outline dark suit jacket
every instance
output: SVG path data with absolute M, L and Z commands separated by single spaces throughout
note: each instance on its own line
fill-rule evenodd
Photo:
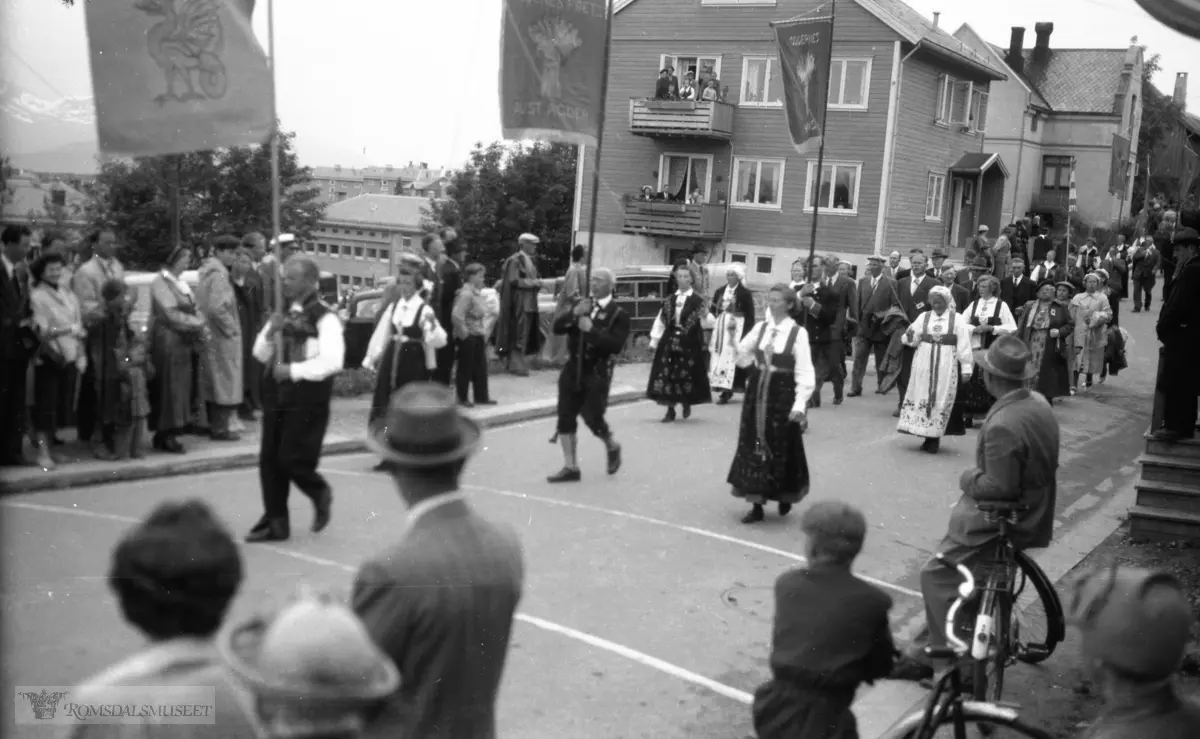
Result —
M 962 313 L 968 308 L 972 301 L 971 291 L 963 285 L 955 283 L 950 286 L 952 297 L 955 302 L 955 308 L 957 313 Z
M 998 399 L 985 420 L 978 437 L 975 468 L 964 471 L 959 482 L 963 495 L 952 510 L 947 538 L 958 544 L 973 547 L 983 546 L 998 536 L 996 523 L 987 521 L 976 505 L 977 500 L 1018 500 L 1028 507 L 1012 530 L 1013 542 L 1023 548 L 1047 547 L 1051 541 L 1056 507 L 1056 476 L 1059 463 L 1060 428 L 1049 403 L 1042 397 L 1026 389 L 1020 389 Z
M 1001 280 L 1000 297 L 1008 306 L 1016 319 L 1019 309 L 1036 297 L 1036 285 L 1027 277 L 1022 278 L 1020 284 L 1016 285 L 1011 277 L 1006 277 Z
M 435 313 L 442 326 L 449 331 L 452 327 L 451 314 L 459 291 L 463 284 L 463 279 L 461 267 L 450 258 L 446 258 L 440 266 L 439 271 L 438 301 L 435 305 Z
M 836 296 L 826 293 L 822 287 L 813 295 L 814 303 L 811 309 L 806 308 L 801 301 L 792 316 L 794 320 L 806 330 L 810 344 L 827 344 L 832 342 L 832 327 L 837 318 L 836 301 Z
M 1200 381 L 1197 377 L 1196 367 L 1200 354 L 1200 258 L 1193 258 L 1178 274 L 1164 300 L 1156 327 L 1157 337 L 1163 345 L 1162 366 L 1158 382 L 1159 389 L 1176 393 L 1192 392 L 1200 394 Z
M 930 290 L 941 283 L 927 276 L 922 277 L 916 285 L 915 292 L 912 288 L 912 275 L 898 282 L 897 289 L 900 305 L 911 323 L 915 322 L 918 315 L 928 309 L 928 295 Z
M 1106 257 L 1101 263 L 1101 268 L 1105 270 L 1109 276 L 1107 285 L 1112 293 L 1122 298 L 1124 294 L 1124 280 L 1123 276 L 1127 271 L 1126 261 L 1118 257 L 1114 259 Z
M 1159 263 L 1160 256 L 1158 250 L 1150 251 L 1148 248 L 1140 246 L 1134 250 L 1131 258 L 1132 268 L 1132 278 L 1139 279 L 1153 278 Z
M 495 736 L 495 701 L 504 666 L 512 624 L 521 595 L 524 573 L 522 547 L 514 530 L 483 518 L 461 499 L 429 509 L 407 527 L 398 543 L 363 564 L 355 580 L 352 605 L 378 645 L 394 660 L 402 676 L 401 687 L 369 725 L 364 737 L 420 737 L 424 739 L 490 739 Z
M 900 269 L 897 269 L 894 274 L 894 278 L 897 282 L 911 276 L 912 272 L 911 268 L 904 268 Z
M 1061 264 L 1055 263 L 1051 269 L 1047 271 L 1043 270 L 1044 265 L 1044 261 L 1039 261 L 1030 271 L 1030 277 L 1035 283 L 1035 295 L 1036 293 L 1036 284 L 1048 279 L 1056 283 L 1061 281 L 1065 281 L 1067 277 L 1066 269 Z
M 614 360 L 622 351 L 628 338 L 631 322 L 630 315 L 611 300 L 607 305 L 600 307 L 593 318 L 591 331 L 583 332 L 578 327 L 578 319 L 571 310 L 565 310 L 557 315 L 553 324 L 553 332 L 557 335 L 566 335 L 570 359 L 563 373 L 576 373 L 575 363 L 582 352 L 584 374 L 598 377 L 611 383 Z
M 0 264 L 0 358 L 7 360 L 25 361 L 30 355 L 36 343 L 34 335 L 28 325 L 21 326 L 31 318 L 30 289 L 24 265 L 20 263 L 14 265 L 14 274 L 10 277 L 4 267 Z
M 1032 239 L 1032 244 L 1030 257 L 1032 260 L 1032 264 L 1027 263 L 1030 270 L 1038 264 L 1044 261 L 1047 253 L 1052 249 L 1052 243 L 1047 237 L 1040 235 Z
M 871 288 L 871 276 L 867 275 L 858 281 L 856 301 L 857 306 L 856 313 L 859 321 L 858 336 L 872 342 L 887 341 L 887 335 L 883 332 L 881 318 L 889 309 L 900 305 L 895 281 L 885 276 L 881 275 L 875 289 Z
M 817 302 L 821 304 L 823 310 L 833 312 L 832 323 L 829 327 L 829 342 L 844 341 L 847 330 L 847 323 L 856 321 L 857 304 L 855 283 L 848 278 L 839 276 L 834 279 L 832 284 L 827 286 L 823 284 L 815 297 Z

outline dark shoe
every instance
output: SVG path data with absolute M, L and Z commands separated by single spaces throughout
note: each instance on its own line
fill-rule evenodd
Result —
M 499 402 L 493 399 L 478 400 L 474 400 L 476 405 L 485 405 L 490 406 L 497 405 Z
M 662 420 L 663 423 L 668 423 L 676 421 L 676 412 L 674 407 L 669 407 L 667 411 Z
M 314 518 L 311 527 L 312 533 L 318 533 L 325 529 L 331 520 L 332 492 L 330 488 L 326 487 L 316 494 L 313 499 L 314 511 Z
M 809 409 L 814 408 L 821 408 L 821 400 L 819 395 L 813 394 L 815 395 L 810 396 L 807 406 Z
M 791 511 L 792 507 L 792 503 L 781 502 L 778 506 L 779 516 L 786 516 Z
M 289 525 L 286 520 L 261 521 L 252 528 L 245 538 L 245 543 L 257 543 L 283 541 L 288 540 L 290 536 Z
M 900 409 L 896 409 L 893 414 L 892 414 L 894 418 L 899 418 L 901 414 L 901 413 Z
M 113 461 L 116 459 L 116 455 L 104 445 L 97 445 L 93 447 L 93 455 L 97 460 L 104 461 Z
M 620 444 L 615 444 L 607 450 L 607 473 L 611 475 L 615 474 L 620 469 L 622 462 L 622 450 Z
M 163 452 L 177 454 L 183 454 L 187 451 L 178 440 L 172 436 L 159 436 L 155 435 L 153 442 L 153 448 Z
M 691 406 L 685 403 L 682 407 L 682 418 L 685 420 L 689 419 L 691 415 Z
M 940 439 L 926 439 L 924 443 L 920 446 L 921 451 L 932 454 L 938 453 L 940 446 Z
M 765 516 L 763 506 L 758 504 L 755 504 L 750 512 L 747 513 L 741 520 L 742 523 L 747 524 L 761 522 Z
M 581 480 L 581 471 L 577 469 L 564 468 L 557 473 L 547 477 L 547 482 L 552 483 L 556 483 L 577 482 Z
M 904 655 L 895 661 L 888 679 L 915 682 L 932 679 L 934 672 L 932 666 L 919 661 L 908 655 Z
M 238 419 L 245 422 L 253 422 L 257 420 L 256 415 L 253 410 L 246 408 L 248 409 L 239 409 L 237 415 Z
M 861 390 L 852 390 L 847 393 L 847 397 L 852 397 L 850 398 L 859 397 L 863 394 Z
M 211 441 L 226 442 L 236 442 L 241 440 L 240 435 L 230 431 L 223 431 L 221 432 L 213 432 L 210 437 Z
M 1132 313 L 1137 313 L 1141 312 L 1141 309 L 1137 307 L 1135 307 L 1132 309 Z
M 719 395 L 719 396 L 715 402 L 716 405 L 724 405 L 728 403 L 731 397 L 723 393 Z
M 833 400 L 833 405 L 841 405 L 844 399 L 842 393 L 836 393 Z
M 558 443 L 559 436 L 556 432 L 549 440 L 549 443 L 553 445 Z
M 474 403 L 468 400 L 459 400 L 458 402 L 461 407 L 468 408 L 472 408 L 476 405 Z

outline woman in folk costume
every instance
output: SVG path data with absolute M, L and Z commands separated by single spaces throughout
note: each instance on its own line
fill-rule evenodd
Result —
M 1103 372 L 1108 333 L 1108 326 L 1112 319 L 1112 315 L 1109 298 L 1102 291 L 1102 278 L 1099 272 L 1092 272 L 1084 277 L 1085 292 L 1076 295 L 1071 299 L 1069 311 L 1074 327 L 1073 335 L 1074 361 L 1071 365 L 1073 386 L 1078 388 L 1081 373 L 1085 378 L 1087 388 L 1092 388 L 1094 375 Z
M 663 423 L 676 421 L 676 404 L 682 405 L 683 419 L 690 418 L 692 406 L 711 402 L 711 393 L 708 377 L 708 346 L 704 336 L 704 330 L 712 327 L 714 322 L 708 310 L 707 300 L 692 289 L 692 273 L 684 260 L 680 260 L 673 271 L 677 292 L 666 297 L 652 327 L 649 346 L 655 350 L 648 383 L 647 397 L 668 408 Z
M 1075 322 L 1074 312 L 1071 306 L 1072 298 L 1083 289 L 1082 275 L 1077 288 L 1073 279 L 1057 283 L 1055 290 L 1055 301 L 1067 308 L 1073 326 Z M 1077 372 L 1073 371 L 1077 364 L 1074 340 L 1066 342 L 1067 358 L 1068 367 L 1072 369 L 1070 376 L 1069 394 L 1073 396 L 1077 391 Z
M 989 275 L 981 278 L 977 284 L 979 298 L 973 302 L 961 314 L 971 328 L 971 343 L 973 351 L 986 351 L 998 336 L 1013 333 L 1017 330 L 1016 322 L 1008 306 L 1000 297 L 1000 280 L 993 276 Z M 980 373 L 973 373 L 969 381 L 964 383 L 960 398 L 966 421 L 970 416 L 985 416 L 995 401 L 986 388 Z
M 752 328 L 738 345 L 738 364 L 748 368 L 746 396 L 742 411 L 737 448 L 727 480 L 735 497 L 743 498 L 753 505 L 741 522 L 754 523 L 763 520 L 765 502 L 778 501 L 780 516 L 784 515 L 808 493 L 810 480 L 802 434 L 807 429 L 806 408 L 816 382 L 807 332 L 790 317 L 798 310 L 799 297 L 787 285 L 777 283 L 769 292 L 767 298 L 768 316 Z M 804 300 L 810 308 L 813 301 L 810 295 Z
M 397 275 L 395 301 L 386 307 L 376 326 L 369 343 L 363 363 L 364 368 L 377 370 L 377 380 L 368 420 L 369 428 L 386 415 L 392 395 L 406 384 L 413 382 L 428 382 L 436 365 L 436 350 L 446 346 L 448 339 L 447 333 L 437 320 L 433 310 L 420 295 L 420 278 L 416 270 L 402 264 Z
M 737 345 L 755 323 L 755 311 L 753 297 L 744 284 L 745 268 L 743 264 L 733 264 L 726 274 L 727 284 L 716 291 L 713 297 L 711 310 L 718 317 L 709 342 L 710 356 L 709 380 L 712 390 L 721 391 L 716 404 L 721 405 L 728 403 L 734 392 L 744 392 L 746 369 L 736 366 Z
M 1031 363 L 1037 372 L 1028 382 L 1028 386 L 1044 395 L 1052 403 L 1054 398 L 1068 395 L 1070 390 L 1070 367 L 1068 363 L 1068 344 L 1073 328 L 1068 308 L 1055 301 L 1056 287 L 1054 281 L 1046 280 L 1038 284 L 1036 299 L 1027 303 L 1022 310 L 1017 335 L 1031 350 Z
M 899 432 L 925 438 L 920 450 L 930 453 L 938 453 L 942 435 L 965 435 L 961 404 L 955 404 L 961 382 L 968 382 L 973 374 L 972 327 L 964 317 L 957 314 L 951 291 L 943 285 L 930 289 L 928 300 L 930 308 L 918 317 L 904 334 L 904 344 L 915 349 L 908 388 L 900 411 Z

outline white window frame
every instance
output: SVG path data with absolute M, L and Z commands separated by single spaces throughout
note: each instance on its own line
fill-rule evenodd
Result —
M 768 86 L 764 93 L 764 98 L 769 98 L 769 85 L 771 77 L 771 65 L 779 65 L 778 57 L 769 55 L 748 55 L 743 57 L 742 72 L 739 93 L 739 106 L 758 108 L 783 108 L 782 90 L 779 102 L 771 102 L 766 100 L 759 102 L 746 100 L 747 81 L 749 74 L 748 69 L 750 61 L 768 61 L 768 66 L 764 84 Z M 782 84 L 782 76 L 779 83 Z
M 841 58 L 834 57 L 831 63 L 835 65 L 840 64 L 842 69 L 841 78 L 841 85 L 836 99 L 831 89 L 828 99 L 827 108 L 833 110 L 869 110 L 869 97 L 871 85 L 872 65 L 872 59 L 851 57 Z M 843 100 L 845 96 L 846 78 L 846 67 L 848 63 L 865 63 L 866 67 L 862 82 L 861 96 L 863 102 L 859 104 L 848 104 L 839 102 L 835 103 L 834 100 Z
M 730 188 L 732 195 L 729 199 L 730 207 L 761 210 L 781 211 L 784 198 L 783 194 L 786 178 L 786 159 L 755 156 L 734 156 Z M 744 162 L 757 162 L 756 181 L 756 200 L 760 190 L 762 163 L 775 163 L 779 165 L 780 171 L 776 204 L 769 204 L 742 202 L 738 202 L 739 176 L 739 167 Z
M 986 133 L 989 93 L 979 89 L 973 89 L 969 108 L 968 121 L 967 125 L 972 132 Z
M 966 124 L 970 113 L 973 96 L 973 84 L 968 81 L 959 80 L 947 74 L 939 74 L 935 117 L 935 121 L 940 124 L 945 125 Z M 965 89 L 966 102 L 962 107 L 962 119 L 955 120 L 958 106 L 957 102 L 962 96 Z
M 857 216 L 862 180 L 862 169 L 863 163 L 859 161 L 841 161 L 825 160 L 821 166 L 831 166 L 831 186 L 830 195 L 832 199 L 837 168 L 852 168 L 856 169 L 855 188 L 852 199 L 853 209 L 841 209 L 829 207 L 818 204 L 817 213 L 839 216 Z M 803 203 L 804 212 L 812 214 L 813 209 L 810 203 L 817 163 L 816 159 L 810 159 L 807 163 L 806 183 Z M 816 186 L 819 194 L 819 182 Z
M 754 254 L 755 263 L 754 268 L 755 266 L 754 275 L 768 275 L 772 274 L 775 255 L 773 254 Z M 770 261 L 771 268 L 765 272 L 759 269 L 758 259 L 766 259 Z
M 764 6 L 773 7 L 777 5 L 777 0 L 700 0 L 701 6 Z
M 679 67 L 678 59 L 683 58 L 696 58 L 699 66 L 699 60 L 704 58 L 715 59 L 716 63 L 714 72 L 718 80 L 722 80 L 722 63 L 723 57 L 719 54 L 708 54 L 696 52 L 684 52 L 686 53 L 668 54 L 661 54 L 659 66 L 655 73 L 656 75 L 668 66 L 668 64 L 675 68 L 676 76 L 682 85 L 682 79 L 683 75 Z M 699 89 L 697 95 L 697 100 L 699 95 Z
M 666 158 L 671 157 L 706 160 L 707 164 L 706 170 L 705 195 L 705 203 L 711 202 L 711 189 L 713 174 L 714 156 L 710 154 L 699 154 L 684 152 L 664 152 L 660 157 L 659 166 L 658 191 L 663 192 L 665 184 L 665 179 L 668 173 L 666 165 Z M 684 202 L 686 202 L 690 192 L 685 195 Z M 689 175 L 690 173 L 690 162 L 689 164 Z
M 947 174 L 932 171 L 928 172 L 926 206 L 924 221 L 929 222 L 941 222 L 944 217 L 945 207 Z

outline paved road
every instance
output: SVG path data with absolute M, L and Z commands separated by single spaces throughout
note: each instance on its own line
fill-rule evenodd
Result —
M 738 737 L 752 733 L 746 701 L 767 673 L 773 580 L 798 562 L 802 544 L 794 517 L 742 526 L 743 505 L 728 495 L 727 472 L 741 405 L 700 407 L 690 421 L 663 426 L 658 408 L 642 403 L 613 409 L 611 421 L 626 450 L 626 465 L 615 479 L 602 474 L 603 448 L 593 438 L 580 439 L 585 480 L 575 486 L 550 486 L 542 480 L 560 465 L 558 450 L 547 443 L 552 420 L 488 431 L 485 448 L 470 466 L 466 481 L 480 510 L 516 525 L 525 543 L 528 579 L 501 699 L 500 730 L 507 737 Z M 209 501 L 240 536 L 260 510 L 254 471 L 239 471 L 3 498 L 5 686 L 70 684 L 137 648 L 138 637 L 123 624 L 103 580 L 111 547 L 124 529 L 160 500 L 197 496 Z M 894 433 L 894 397 L 870 396 L 814 411 L 806 443 L 814 480 L 813 499 L 839 497 L 862 508 L 872 526 L 858 571 L 884 584 L 897 602 L 892 617 L 898 633 L 910 634 L 920 613 L 916 571 L 941 536 L 961 470 L 973 463 L 975 434 L 944 441 L 941 455 L 922 455 L 915 440 Z M 405 512 L 388 480 L 369 472 L 371 458 L 351 456 L 326 459 L 324 467 L 336 488 L 334 524 L 320 537 L 305 532 L 310 511 L 302 498 L 292 500 L 297 536 L 284 546 L 244 548 L 249 577 L 234 607 L 234 619 L 281 601 L 301 581 L 347 591 L 354 565 L 392 540 Z M 1064 431 L 1058 524 L 1069 530 L 1130 480 L 1148 412 L 1144 391 L 1151 359 L 1133 353 L 1134 371 L 1058 408 Z M 862 692 L 857 706 L 865 737 L 876 735 L 914 695 L 885 686 Z M 1148 321 L 1132 328 L 1142 350 L 1147 345 Z

